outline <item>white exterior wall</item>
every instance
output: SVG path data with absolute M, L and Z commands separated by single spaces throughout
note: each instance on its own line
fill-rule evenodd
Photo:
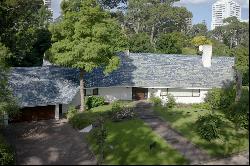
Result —
M 208 91 L 208 89 L 204 89 L 203 91 L 201 88 L 200 92 L 200 96 L 198 97 L 174 97 L 177 103 L 191 104 L 192 103 L 200 103 L 204 102 L 204 100 Z M 166 97 L 164 96 L 160 96 L 161 92 L 165 92 L 168 90 L 165 88 L 153 88 L 155 89 L 149 88 L 148 91 L 148 97 L 149 99 L 151 95 L 152 95 L 156 97 L 160 97 L 163 101 L 164 102 L 166 102 Z
M 132 100 L 132 88 L 130 87 L 126 88 L 128 87 L 111 87 L 109 88 L 98 88 L 99 96 L 103 96 L 105 99 L 105 101 L 110 102 L 117 100 Z

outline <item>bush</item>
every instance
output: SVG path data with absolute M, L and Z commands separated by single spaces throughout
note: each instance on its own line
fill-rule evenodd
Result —
M 221 92 L 221 90 L 217 88 L 215 88 L 209 91 L 208 92 L 205 99 L 205 102 L 209 104 L 212 110 L 213 109 L 220 109 Z
M 96 107 L 101 106 L 105 104 L 105 100 L 104 97 L 100 96 L 91 96 L 87 98 L 86 103 L 87 108 L 90 109 Z
M 174 108 L 176 106 L 176 102 L 174 97 L 170 94 L 167 95 L 167 101 L 168 99 L 167 104 L 167 108 L 170 109 Z
M 69 109 L 67 113 L 66 114 L 67 119 L 70 119 L 76 115 L 77 111 L 74 106 L 69 106 Z
M 123 107 L 121 111 L 119 111 L 115 112 L 112 118 L 112 120 L 118 122 L 116 121 L 121 121 L 127 119 L 125 120 L 132 119 L 135 117 L 134 109 L 130 107 Z
M 230 107 L 231 103 L 233 103 L 235 99 L 235 95 L 236 93 L 235 89 L 231 84 L 230 86 L 220 89 L 219 88 L 215 88 L 209 91 L 205 99 L 205 102 L 209 104 L 211 108 L 211 109 L 215 110 L 226 109 Z
M 219 138 L 220 134 L 220 129 L 223 123 L 220 116 L 216 115 L 208 114 L 209 115 L 202 116 L 201 115 L 195 123 L 196 127 L 196 130 L 201 137 L 202 138 L 209 141 L 213 140 L 217 138 Z
M 200 109 L 211 110 L 211 108 L 209 104 L 207 103 L 198 103 L 196 104 L 191 104 L 191 107 L 194 108 Z
M 0 136 L 0 165 L 14 165 L 15 163 L 14 157 L 14 153 L 10 146 L 9 146 L 1 135 Z
M 150 97 L 150 99 L 149 99 L 151 103 L 153 103 L 154 106 L 161 106 L 162 104 L 161 98 L 157 97 Z
M 236 126 L 237 127 L 248 129 L 249 129 L 249 94 L 249 90 L 247 89 L 243 89 L 242 91 L 242 95 L 238 103 L 235 102 L 230 106 L 228 110 L 225 111 L 225 113 L 228 119 L 233 122 Z
M 82 129 L 86 127 L 94 122 L 94 118 L 84 113 L 76 113 L 74 116 L 69 119 L 69 123 L 71 124 L 73 128 Z

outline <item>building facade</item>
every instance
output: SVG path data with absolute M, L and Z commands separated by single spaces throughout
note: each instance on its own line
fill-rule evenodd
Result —
M 52 13 L 52 19 L 53 17 L 52 3 L 51 0 L 42 0 L 44 1 L 44 5 L 47 6 L 48 10 Z
M 239 4 L 232 0 L 219 0 L 213 4 L 212 7 L 212 15 L 211 30 L 216 29 L 214 28 L 220 26 L 224 25 L 223 20 L 226 18 L 235 16 L 239 21 L 241 18 L 241 6 Z

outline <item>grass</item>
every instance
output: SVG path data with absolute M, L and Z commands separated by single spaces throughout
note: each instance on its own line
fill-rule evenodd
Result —
M 119 122 L 111 122 L 109 121 L 105 123 L 107 129 L 108 135 L 106 141 L 104 153 L 104 164 L 110 165 L 117 164 L 129 165 L 140 164 L 148 164 L 146 165 L 155 164 L 187 164 L 187 160 L 182 157 L 179 153 L 171 148 L 163 138 L 152 132 L 152 130 L 147 126 L 139 119 L 130 120 Z M 91 148 L 97 155 L 97 144 L 95 143 L 93 134 L 94 130 L 87 135 L 87 139 L 91 146 Z M 154 142 L 157 142 L 155 147 L 151 150 L 149 149 L 149 145 Z
M 92 110 L 87 110 L 83 112 L 79 113 L 78 113 L 69 120 L 70 124 L 75 128 L 80 129 L 82 129 L 88 126 L 89 125 L 94 123 L 98 117 L 103 116 L 101 117 L 106 117 L 110 116 L 108 114 L 111 110 L 112 106 L 112 102 L 111 104 L 101 106 L 90 109 Z M 117 101 L 119 102 L 121 106 L 133 106 L 134 104 L 134 102 L 128 101 Z
M 166 109 L 159 107 L 155 107 L 154 110 L 164 119 L 171 124 L 171 126 L 192 142 L 207 151 L 210 155 L 220 157 L 225 156 L 242 151 L 247 150 L 249 146 L 249 135 L 247 130 L 242 130 L 237 133 L 232 123 L 225 118 L 223 114 L 218 111 L 215 113 L 222 115 L 224 120 L 228 122 L 228 125 L 224 127 L 223 132 L 224 137 L 210 142 L 200 138 L 200 136 L 195 131 L 195 122 L 200 115 L 204 115 L 210 112 L 208 110 L 191 108 L 186 107 L 180 108 L 176 108 L 167 111 Z M 225 140 L 228 140 L 227 144 L 225 144 Z

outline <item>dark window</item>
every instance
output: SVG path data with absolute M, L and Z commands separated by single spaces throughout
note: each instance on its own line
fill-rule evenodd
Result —
M 98 95 L 98 88 L 94 89 L 93 90 L 93 95 Z

